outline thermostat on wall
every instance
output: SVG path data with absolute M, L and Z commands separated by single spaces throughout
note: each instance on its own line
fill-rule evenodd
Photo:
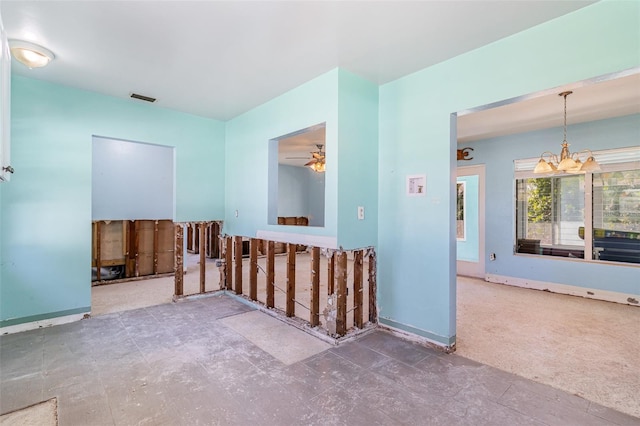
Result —
M 406 190 L 407 196 L 426 196 L 426 175 L 408 175 L 406 181 Z

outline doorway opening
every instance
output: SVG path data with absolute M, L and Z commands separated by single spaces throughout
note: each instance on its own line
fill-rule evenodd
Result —
M 452 132 L 452 146 L 472 148 L 474 160 L 466 162 L 459 159 L 456 177 L 461 179 L 467 164 L 486 166 L 486 239 L 483 258 L 485 265 L 484 277 L 469 278 L 461 265 L 461 249 L 457 257 L 456 349 L 458 354 L 474 360 L 569 392 L 618 410 L 628 412 L 637 392 L 628 377 L 638 378 L 637 372 L 627 366 L 633 365 L 633 355 L 640 347 L 626 337 L 632 331 L 624 325 L 633 323 L 637 307 L 587 299 L 586 292 L 601 293 L 599 289 L 588 288 L 596 269 L 595 260 L 572 257 L 542 258 L 539 250 L 529 253 L 517 249 L 516 214 L 516 162 L 532 159 L 532 171 L 542 152 L 549 149 L 557 152 L 562 140 L 562 105 L 552 114 L 560 92 L 570 89 L 577 93 L 571 111 L 570 124 L 580 138 L 575 140 L 576 148 L 603 149 L 600 145 L 623 144 L 624 129 L 637 129 L 639 69 L 635 69 L 572 84 L 474 109 L 460 114 Z M 632 265 L 609 265 L 610 282 L 624 282 Z M 559 293 L 583 284 L 584 298 Z M 531 288 L 536 281 L 548 285 L 547 291 L 535 291 Z M 608 356 L 615 352 L 617 368 L 611 368 Z M 614 98 L 616 94 L 633 97 L 633 103 Z M 579 275 L 584 284 L 571 282 L 567 277 Z M 468 213 L 469 197 L 465 192 L 464 209 Z M 485 282 L 502 275 L 503 281 Z M 577 227 L 571 237 L 580 238 Z M 584 380 L 584 371 L 589 371 L 589 380 Z M 619 131 L 618 137 L 612 137 L 612 131 Z M 638 145 L 636 139 L 627 145 Z M 567 358 L 567 351 L 576 355 Z M 452 227 L 457 218 L 451 217 Z
M 173 219 L 175 215 L 175 151 L 174 147 L 97 136 L 92 137 L 92 260 L 91 264 L 92 314 L 97 314 L 127 309 L 137 305 L 136 299 L 142 299 L 142 293 L 135 295 L 135 290 L 144 286 L 131 283 L 149 277 L 167 277 L 173 275 L 175 251 Z M 107 283 L 116 284 L 109 290 L 95 290 Z M 92 295 L 109 293 L 112 297 L 97 299 Z M 171 291 L 166 295 L 171 298 Z

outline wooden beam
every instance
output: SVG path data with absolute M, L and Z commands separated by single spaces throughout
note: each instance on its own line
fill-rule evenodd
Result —
M 191 223 L 187 223 L 186 227 L 187 227 L 186 239 L 187 243 L 187 251 L 189 252 L 193 252 L 192 241 L 192 236 L 193 230 L 192 232 L 192 227 Z
M 226 235 L 225 240 L 225 289 L 232 290 L 232 274 L 233 250 L 232 237 Z
M 221 259 L 226 257 L 225 256 L 225 241 L 224 237 L 220 234 L 218 234 L 218 249 L 219 253 L 217 257 Z M 221 283 L 221 287 L 223 284 L 225 283 Z
M 215 258 L 219 258 L 220 256 L 219 237 L 220 231 L 220 227 L 218 222 L 213 222 L 212 231 L 212 240 L 213 250 L 212 257 Z
M 286 298 L 286 316 L 291 317 L 295 316 L 295 274 L 296 258 L 296 254 L 297 244 L 287 244 L 287 275 Z
M 194 228 L 193 236 L 194 240 L 193 245 L 194 254 L 198 254 L 199 253 L 200 245 L 200 224 L 196 223 L 193 224 Z
M 206 226 L 202 223 L 199 230 L 200 232 L 199 246 L 200 262 L 200 266 L 199 270 L 200 274 L 200 293 L 206 293 L 206 251 L 205 247 L 206 243 Z
M 251 300 L 257 300 L 257 280 L 258 262 L 257 257 L 258 253 L 258 249 L 259 239 L 250 238 L 250 268 L 249 273 L 250 283 L 249 296 Z
M 239 295 L 243 293 L 242 272 L 242 264 L 243 242 L 243 238 L 240 236 L 235 236 L 235 248 L 234 252 L 235 258 L 235 292 Z
M 311 291 L 310 314 L 310 326 L 318 326 L 319 322 L 320 290 L 319 291 L 320 283 L 320 247 L 313 247 L 311 251 L 312 258 L 311 261 Z
M 375 252 L 371 251 L 369 258 L 369 322 L 373 323 L 377 323 L 377 275 L 376 256 Z
M 133 236 L 135 232 L 134 232 L 133 228 L 135 221 L 127 221 L 126 244 L 127 247 L 125 255 L 125 277 L 129 278 L 135 275 L 133 254 L 134 252 Z
M 101 221 L 96 221 L 95 225 L 96 227 L 96 245 L 95 256 L 96 254 L 95 263 L 97 271 L 97 281 L 101 281 Z
M 327 289 L 328 295 L 332 295 L 334 293 L 335 289 L 335 253 L 331 253 L 331 255 L 327 263 L 328 263 L 328 268 Z
M 133 238 L 134 242 L 134 254 L 135 258 L 134 269 L 134 276 L 136 277 L 140 276 L 139 272 L 140 260 L 139 254 L 140 248 L 140 233 L 138 227 L 139 223 L 136 219 L 133 224 L 133 228 L 134 234 Z
M 205 245 L 204 249 L 206 258 L 207 257 L 211 257 L 211 222 L 205 222 L 204 225 L 204 236 L 200 236 L 203 237 L 205 241 Z
M 175 249 L 174 254 L 175 260 L 174 285 L 175 283 L 174 296 L 178 297 L 183 295 L 184 264 L 184 253 L 183 249 L 184 241 L 184 232 L 182 224 L 175 224 Z
M 267 263 L 266 286 L 266 304 L 268 308 L 274 308 L 275 278 L 275 245 L 273 241 L 268 241 L 267 246 Z
M 363 328 L 363 254 L 362 250 L 356 250 L 354 253 L 354 260 L 353 275 L 354 279 L 353 283 L 354 311 L 354 326 L 358 328 Z
M 153 274 L 156 275 L 158 274 L 158 252 L 159 248 L 158 233 L 159 232 L 158 227 L 158 220 L 155 220 L 154 223 L 153 246 Z
M 338 336 L 342 336 L 346 334 L 346 322 L 347 300 L 347 252 L 342 252 L 338 254 L 337 267 L 337 308 L 336 329 L 336 333 Z

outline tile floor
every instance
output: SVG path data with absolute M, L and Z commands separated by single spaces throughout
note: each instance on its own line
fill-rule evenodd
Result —
M 289 365 L 282 363 L 224 324 L 220 319 L 248 312 L 252 309 L 228 296 L 218 296 L 100 316 L 66 325 L 0 337 L 0 414 L 54 397 L 58 398 L 59 425 L 196 425 L 200 424 L 275 425 L 343 424 L 347 425 L 526 425 L 639 425 L 640 420 L 595 404 L 581 398 L 466 359 L 457 355 L 448 355 L 401 339 L 383 331 L 377 331 Z

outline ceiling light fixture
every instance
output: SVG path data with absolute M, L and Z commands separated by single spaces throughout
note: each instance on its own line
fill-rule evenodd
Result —
M 18 61 L 29 68 L 39 68 L 45 66 L 55 58 L 55 55 L 49 50 L 36 44 L 30 42 L 19 40 L 9 40 L 9 44 L 12 56 Z
M 534 173 L 539 174 L 551 174 L 559 172 L 574 173 L 581 173 L 599 171 L 600 167 L 596 161 L 591 150 L 586 149 L 578 152 L 570 153 L 566 136 L 567 132 L 567 97 L 574 92 L 566 91 L 558 94 L 564 98 L 564 138 L 562 144 L 562 149 L 559 156 L 551 152 L 546 151 L 541 154 L 540 159 L 534 169 Z M 579 155 L 586 154 L 586 159 L 584 163 L 581 160 Z M 547 158 L 545 161 L 545 154 Z
M 317 162 L 309 166 L 313 171 L 320 173 L 325 172 L 325 162 L 323 161 L 321 162 Z
M 314 171 L 320 173 L 325 172 L 325 154 L 322 150 L 322 144 L 316 144 L 318 151 L 312 152 L 312 156 L 313 156 L 312 160 L 304 165 L 310 167 Z

